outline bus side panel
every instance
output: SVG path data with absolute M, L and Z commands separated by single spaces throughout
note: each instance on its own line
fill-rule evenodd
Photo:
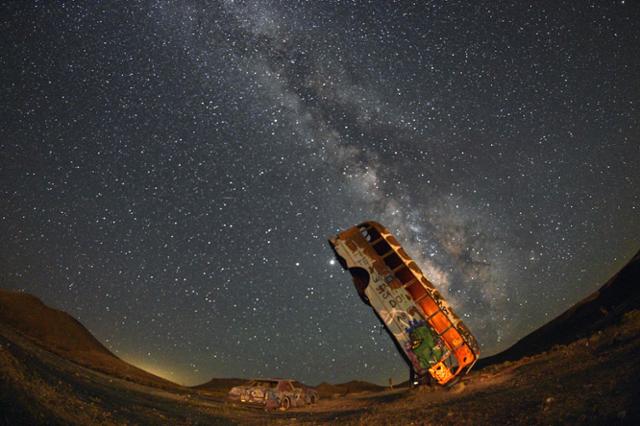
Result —
M 456 358 L 458 366 L 452 373 L 457 376 L 465 367 L 473 363 L 477 356 L 463 336 L 470 335 L 463 323 L 459 320 L 450 307 L 412 259 L 408 256 L 397 240 L 382 226 L 372 221 L 344 231 L 331 241 L 332 246 L 340 246 L 336 253 L 344 253 L 349 268 L 354 267 L 365 269 L 369 274 L 369 283 L 365 292 L 372 306 L 404 354 L 417 372 L 422 369 L 409 345 L 409 334 L 410 320 L 424 319 L 433 331 L 438 334 L 450 351 L 455 350 L 452 355 Z M 446 383 L 451 378 L 441 378 Z M 457 328 L 458 324 L 462 327 L 460 332 Z

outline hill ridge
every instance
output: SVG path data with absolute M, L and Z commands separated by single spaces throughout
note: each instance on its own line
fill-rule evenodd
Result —
M 178 386 L 171 382 L 147 372 L 124 361 L 114 354 L 107 348 L 76 318 L 64 311 L 50 307 L 37 297 L 28 293 L 14 290 L 0 289 L 0 323 L 9 327 L 12 331 L 36 344 L 43 349 L 52 352 L 80 365 L 127 380 L 134 380 L 157 386 Z
M 537 353 L 548 350 L 555 345 L 564 345 L 603 329 L 619 321 L 625 312 L 640 308 L 640 249 L 624 266 L 597 290 L 573 305 L 555 318 L 530 333 L 502 352 L 479 360 L 475 368 L 479 369 L 495 364 L 507 361 L 513 361 Z

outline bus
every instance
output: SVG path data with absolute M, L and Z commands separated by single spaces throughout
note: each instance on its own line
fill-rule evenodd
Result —
M 453 384 L 456 379 L 469 372 L 479 357 L 479 347 L 475 338 L 446 301 L 402 247 L 396 238 L 383 226 L 376 222 L 368 221 L 343 231 L 328 240 L 338 261 L 351 275 L 358 294 L 364 303 L 369 304 L 383 324 L 401 353 L 410 366 L 411 384 L 436 382 L 441 385 Z

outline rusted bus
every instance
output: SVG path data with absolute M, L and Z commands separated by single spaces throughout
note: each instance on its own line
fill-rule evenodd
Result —
M 376 222 L 369 221 L 348 229 L 329 240 L 342 266 L 351 272 L 359 294 L 366 303 L 370 304 L 385 325 L 414 372 L 424 376 L 427 371 L 441 384 L 445 384 L 472 367 L 479 355 L 479 348 L 475 338 L 416 263 L 406 252 L 396 238 L 383 226 Z M 418 353 L 421 343 L 420 338 L 430 342 Z

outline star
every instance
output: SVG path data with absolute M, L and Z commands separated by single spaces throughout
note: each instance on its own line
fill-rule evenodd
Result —
M 70 313 L 119 356 L 166 372 L 182 383 L 199 384 L 213 377 L 290 376 L 305 382 L 367 380 L 383 384 L 405 380 L 409 370 L 371 309 L 360 301 L 348 274 L 340 271 L 326 239 L 367 219 L 387 226 L 478 338 L 484 356 L 504 349 L 599 287 L 638 250 L 640 230 L 639 119 L 640 15 L 634 4 L 589 4 L 462 2 L 371 3 L 265 2 L 212 2 L 196 7 L 183 2 L 126 2 L 115 8 L 92 3 L 73 4 L 13 2 L 2 7 L 2 74 L 0 233 L 1 286 L 33 293 L 52 306 Z

